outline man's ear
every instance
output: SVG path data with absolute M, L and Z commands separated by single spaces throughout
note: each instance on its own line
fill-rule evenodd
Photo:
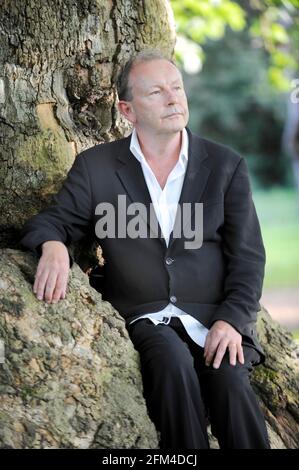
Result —
M 132 102 L 121 100 L 118 103 L 118 108 L 121 114 L 129 121 L 133 124 L 136 122 L 135 114 L 131 103 Z

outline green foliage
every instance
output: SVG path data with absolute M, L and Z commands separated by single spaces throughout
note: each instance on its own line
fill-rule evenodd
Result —
M 298 33 L 299 28 L 298 17 L 298 0 L 276 1 L 267 0 L 267 1 L 257 3 L 257 10 L 250 25 L 250 31 L 253 36 L 261 40 L 265 49 L 270 56 L 269 77 L 270 82 L 277 90 L 286 91 L 290 90 L 290 76 L 298 70 L 298 42 L 296 42 L 295 37 Z
M 177 25 L 178 36 L 184 36 L 186 43 L 186 50 L 191 41 L 200 46 L 204 45 L 208 39 L 219 40 L 226 34 L 227 27 L 234 31 L 240 31 L 248 28 L 252 36 L 256 41 L 256 47 L 262 47 L 269 55 L 270 59 L 268 67 L 268 78 L 273 87 L 280 91 L 288 91 L 291 87 L 290 76 L 297 71 L 299 66 L 299 0 L 272 0 L 248 2 L 236 2 L 229 0 L 170 0 L 172 5 Z M 200 61 L 204 61 L 205 55 L 201 47 L 197 47 L 197 51 Z M 177 59 L 183 63 L 184 52 L 178 47 Z
M 190 111 L 190 127 L 196 132 L 202 135 L 227 144 L 248 158 L 249 167 L 255 177 L 255 184 L 260 186 L 281 185 L 290 185 L 292 175 L 289 162 L 282 151 L 281 138 L 285 119 L 287 94 L 291 89 L 292 80 L 298 68 L 299 60 L 299 0 L 256 0 L 249 2 L 241 0 L 237 2 L 226 0 L 171 0 L 177 24 L 178 37 L 177 50 L 182 68 L 186 71 L 185 81 L 189 99 Z
M 285 115 L 285 97 L 277 94 L 269 85 L 267 75 L 268 60 L 264 50 L 253 48 L 247 30 L 237 34 L 229 30 L 221 42 L 215 41 L 209 41 L 205 46 L 206 59 L 201 74 L 184 76 L 190 109 L 190 126 L 196 133 L 227 145 L 233 148 L 247 158 L 250 169 L 255 177 L 257 186 L 269 186 L 273 184 L 288 184 L 290 179 L 289 170 L 289 162 L 282 153 L 281 146 L 281 137 Z
M 196 61 L 196 54 L 199 64 L 197 71 L 206 57 L 201 46 L 209 39 L 217 40 L 222 38 L 228 25 L 233 31 L 240 31 L 246 26 L 245 12 L 237 3 L 229 0 L 224 0 L 217 2 L 209 0 L 172 0 L 171 4 L 174 12 L 179 40 L 176 49 L 176 60 L 184 66 L 186 52 L 193 52 L 193 56 L 191 60 Z
M 219 39 L 224 35 L 226 26 L 230 26 L 233 30 L 238 31 L 244 28 L 246 23 L 245 18 L 245 11 L 235 2 L 229 0 L 225 0 L 218 2 L 207 0 L 173 0 L 171 1 L 177 24 L 177 29 L 178 33 L 182 33 L 192 40 L 202 44 L 207 38 L 214 39 Z

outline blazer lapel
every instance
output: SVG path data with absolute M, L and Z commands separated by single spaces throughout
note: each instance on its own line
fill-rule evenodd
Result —
M 200 202 L 200 200 L 208 180 L 211 170 L 202 164 L 203 162 L 208 156 L 205 146 L 202 140 L 191 132 L 187 127 L 188 137 L 189 137 L 188 158 L 187 167 L 181 193 L 179 200 L 179 204 L 182 212 L 184 203 L 191 203 L 190 215 L 188 212 L 188 218 L 184 219 L 184 227 L 192 216 L 195 209 L 195 202 Z M 173 238 L 173 230 L 170 235 L 169 244 L 170 249 L 171 244 L 175 242 L 176 238 Z M 180 213 L 177 211 L 174 226 L 179 223 L 179 219 Z
M 146 208 L 146 218 L 141 211 L 140 216 L 145 220 L 151 231 L 153 238 L 157 238 L 166 248 L 166 242 L 162 234 L 161 228 L 155 213 L 151 198 L 143 173 L 141 164 L 130 151 L 130 143 L 131 135 L 126 140 L 121 153 L 119 154 L 118 159 L 120 161 L 120 165 L 116 172 L 132 203 L 142 203 Z M 152 204 L 152 223 L 151 225 L 150 212 L 150 206 Z
M 166 247 L 166 242 L 163 236 L 153 206 L 152 209 L 152 215 L 154 224 L 150 224 L 150 205 L 152 202 L 143 173 L 142 168 L 140 163 L 130 151 L 130 143 L 131 135 L 123 141 L 123 147 L 118 157 L 120 165 L 116 172 L 121 182 L 131 201 L 141 203 L 146 207 L 146 220 L 141 212 L 140 215 L 148 224 L 154 237 L 158 239 Z M 182 209 L 182 203 L 191 203 L 190 217 L 192 216 L 195 207 L 194 203 L 199 202 L 206 185 L 211 170 L 201 163 L 208 157 L 204 144 L 201 139 L 195 135 L 186 127 L 189 139 L 188 160 L 187 167 L 179 202 Z M 173 230 L 170 235 L 169 244 L 168 248 L 176 240 L 173 236 Z M 177 212 L 175 222 L 178 223 L 179 212 Z M 185 226 L 189 219 L 185 219 Z M 158 232 L 155 230 L 158 226 Z

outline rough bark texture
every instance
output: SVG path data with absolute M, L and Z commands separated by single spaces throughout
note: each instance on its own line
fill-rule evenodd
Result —
M 0 133 L 1 143 L 0 182 L 1 192 L 0 207 L 1 247 L 16 246 L 17 236 L 24 221 L 47 204 L 51 194 L 56 192 L 78 152 L 97 143 L 113 140 L 124 135 L 128 128 L 120 117 L 116 107 L 115 79 L 120 67 L 133 52 L 150 47 L 158 47 L 172 57 L 175 40 L 175 31 L 170 7 L 167 0 L 150 0 L 144 1 L 118 0 L 25 0 L 21 2 L 4 0 L 1 4 L 0 15 Z
M 31 291 L 36 267 L 35 255 L 14 250 L 1 250 L 2 265 L 0 269 L 0 334 L 5 346 L 5 361 L 0 366 L 0 447 L 27 448 L 156 448 L 158 444 L 156 430 L 148 415 L 142 391 L 139 357 L 130 340 L 123 319 L 108 303 L 101 300 L 101 295 L 89 286 L 88 278 L 76 264 L 71 270 L 68 296 L 64 302 L 53 305 L 38 301 Z
M 121 65 L 133 52 L 149 47 L 158 47 L 171 57 L 175 40 L 173 20 L 167 0 L 46 0 L 26 0 L 22 2 L 3 0 L 0 11 L 0 184 L 1 190 L 0 207 L 1 247 L 18 247 L 19 231 L 28 218 L 49 203 L 52 194 L 57 192 L 77 153 L 97 143 L 113 140 L 126 134 L 129 129 L 119 115 L 116 107 L 115 78 Z M 89 286 L 88 277 L 76 265 L 72 268 L 67 300 L 53 306 L 38 302 L 31 291 L 37 262 L 34 256 L 10 249 L 1 252 L 0 299 L 0 338 L 5 344 L 5 363 L 0 365 L 0 447 L 57 447 L 148 448 L 157 446 L 157 434 L 147 415 L 142 390 L 138 356 L 127 334 L 122 317 Z M 298 364 L 295 347 L 290 334 L 284 331 L 264 312 L 259 321 L 259 333 L 268 357 L 267 364 L 256 369 L 252 378 L 266 416 L 273 447 L 298 447 Z M 85 271 L 95 260 L 95 251 L 85 252 L 81 240 L 79 248 L 74 246 L 75 258 Z M 211 437 L 212 446 L 218 445 Z
M 261 405 L 267 421 L 271 441 L 273 448 L 299 448 L 299 349 L 290 332 L 272 319 L 267 310 L 263 308 L 258 321 L 258 336 L 266 354 L 266 363 L 262 366 L 256 367 L 252 375 L 252 383 L 260 399 Z
M 0 336 L 5 342 L 5 361 L 0 366 L 0 447 L 25 448 L 91 448 L 158 448 L 158 434 L 148 416 L 143 393 L 139 356 L 129 338 L 123 318 L 89 285 L 88 277 L 75 263 L 71 271 L 67 298 L 57 304 L 48 304 L 37 300 L 32 291 L 37 258 L 32 254 L 10 249 L 2 249 L 0 253 L 3 262 L 0 271 Z M 298 413 L 299 390 L 298 377 L 298 352 L 290 334 L 281 327 L 264 311 L 259 319 L 258 332 L 260 340 L 267 354 L 266 364 L 255 369 L 251 379 L 266 417 L 272 448 L 299 448 L 298 427 L 299 418 Z M 218 447 L 217 440 L 210 435 L 211 447 Z

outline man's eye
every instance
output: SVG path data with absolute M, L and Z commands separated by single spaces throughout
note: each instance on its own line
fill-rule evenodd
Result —
M 160 90 L 156 90 L 150 93 L 151 95 L 155 94 L 159 94 L 160 92 Z

